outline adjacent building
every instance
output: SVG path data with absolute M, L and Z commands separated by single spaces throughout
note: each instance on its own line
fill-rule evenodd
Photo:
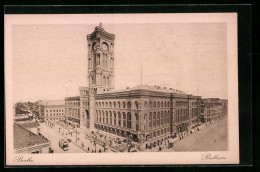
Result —
M 32 153 L 30 154 L 43 153 L 49 153 L 50 145 L 51 144 L 47 139 L 32 132 L 27 129 L 16 123 L 15 122 L 13 126 L 14 134 L 13 138 L 14 140 L 14 149 L 15 153 L 23 154 Z
M 152 144 L 158 144 L 162 141 L 174 136 L 180 132 L 186 131 L 198 125 L 200 117 L 201 107 L 201 97 L 192 95 L 175 89 L 157 86 L 140 85 L 132 88 L 128 88 L 121 90 L 114 90 L 114 45 L 115 35 L 107 32 L 103 28 L 100 23 L 91 34 L 87 35 L 88 47 L 88 79 L 89 83 L 88 87 L 79 87 L 79 96 L 65 98 L 65 110 L 66 122 L 74 123 L 81 127 L 90 130 L 97 130 L 116 135 L 130 138 L 144 148 Z
M 44 120 L 47 121 L 58 121 L 65 120 L 65 101 L 63 100 L 50 100 L 46 102 L 44 106 Z
M 200 118 L 201 122 L 209 122 L 213 120 L 215 120 L 227 114 L 225 111 L 225 108 L 227 108 L 227 103 L 226 105 L 222 103 L 221 99 L 217 98 L 210 98 L 206 99 L 202 99 L 201 108 L 201 116 Z

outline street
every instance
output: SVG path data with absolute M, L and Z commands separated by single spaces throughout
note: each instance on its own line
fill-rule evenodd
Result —
M 63 151 L 59 146 L 59 140 L 63 138 L 65 138 L 60 135 L 54 130 L 49 127 L 46 123 L 41 123 L 40 126 L 40 130 L 41 134 L 45 136 L 51 143 L 51 146 L 54 151 L 54 153 L 85 153 L 85 151 L 80 148 L 72 143 L 69 143 L 69 150 L 67 151 Z
M 216 121 L 212 122 L 211 124 L 209 123 L 199 131 L 194 133 L 193 134 L 188 136 L 181 140 L 177 141 L 172 149 L 168 150 L 169 151 L 183 152 L 184 151 L 227 151 L 228 147 L 227 128 L 227 118 L 226 115 L 223 119 Z

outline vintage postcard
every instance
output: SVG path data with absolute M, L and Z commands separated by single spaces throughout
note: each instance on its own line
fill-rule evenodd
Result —
M 165 165 L 188 164 L 239 164 L 238 89 L 237 42 L 237 13 L 174 13 L 172 14 L 105 14 L 5 15 L 5 65 L 6 137 L 6 165 L 13 165 Z

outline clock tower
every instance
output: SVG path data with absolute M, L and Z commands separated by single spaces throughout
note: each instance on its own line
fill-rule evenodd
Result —
M 87 35 L 88 47 L 88 75 L 90 94 L 95 94 L 110 91 L 108 90 L 114 89 L 114 45 L 115 35 L 107 32 L 103 29 L 102 25 L 100 22 L 99 26 L 96 26 L 94 31 L 90 34 Z

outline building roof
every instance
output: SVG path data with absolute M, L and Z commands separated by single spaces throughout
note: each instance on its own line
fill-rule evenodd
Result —
M 14 140 L 14 148 L 16 149 L 20 149 L 34 146 L 35 145 L 43 144 L 45 143 L 49 143 L 49 142 L 46 138 L 42 137 L 39 136 L 24 128 L 18 124 L 16 123 L 14 123 L 13 128 L 14 136 L 13 134 Z
M 108 92 L 112 93 L 121 92 L 127 91 L 140 90 L 145 90 L 159 92 L 172 93 L 179 94 L 183 94 L 188 95 L 188 94 L 180 90 L 176 90 L 176 89 L 169 88 L 158 86 L 141 85 L 137 85 L 137 86 L 130 88 L 123 89 L 119 90 L 112 90 Z
M 24 128 L 34 128 L 40 126 L 39 123 L 31 120 L 24 120 L 26 121 L 22 121 L 16 122 L 17 124 Z
M 73 97 L 68 97 L 64 99 L 67 101 L 79 101 L 80 100 L 80 96 L 75 96 Z

